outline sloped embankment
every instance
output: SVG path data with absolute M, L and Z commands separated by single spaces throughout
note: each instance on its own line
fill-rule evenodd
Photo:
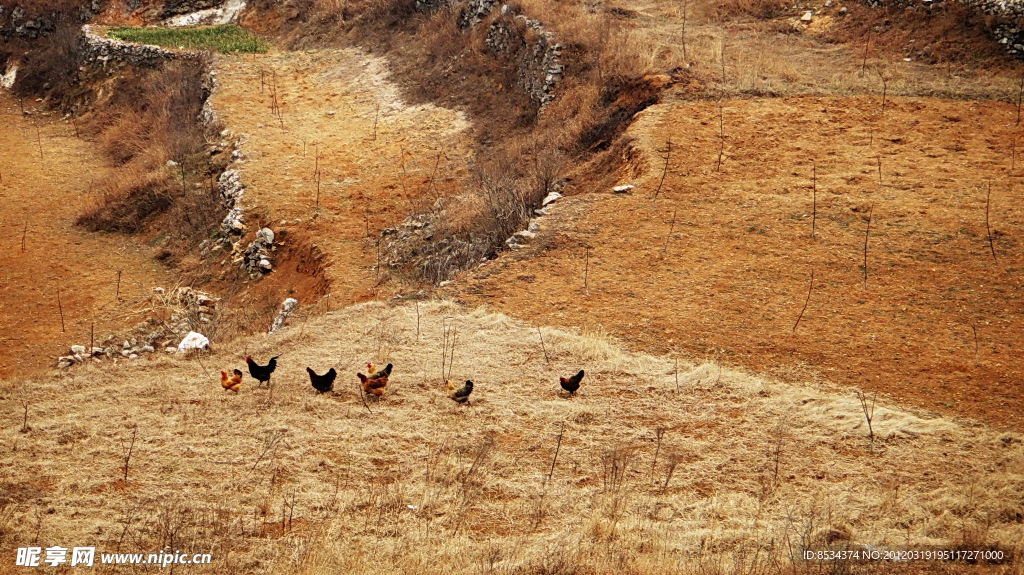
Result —
M 168 356 L 143 365 L 85 369 L 70 377 L 20 386 L 0 383 L 0 400 L 29 402 L 28 433 L 18 433 L 22 412 L 5 411 L 0 429 L 18 448 L 0 452 L 0 482 L 14 507 L 5 524 L 4 549 L 27 543 L 41 531 L 97 546 L 98 551 L 147 552 L 167 544 L 166 522 L 173 519 L 174 546 L 187 553 L 212 552 L 216 572 L 283 573 L 468 573 L 483 564 L 512 573 L 731 573 L 741 571 L 814 573 L 823 564 L 803 561 L 801 546 L 822 544 L 931 545 L 970 550 L 1019 541 L 1024 446 L 1019 435 L 914 414 L 883 402 L 873 408 L 872 439 L 855 396 L 768 381 L 710 364 L 675 363 L 669 358 L 627 353 L 615 342 L 593 335 L 537 327 L 497 314 L 439 302 L 394 306 L 371 302 L 333 312 L 266 337 L 219 349 L 202 363 Z M 216 370 L 238 365 L 244 350 L 260 358 L 281 354 L 272 395 L 247 376 L 238 395 L 221 389 Z M 385 396 L 362 405 L 354 376 L 367 362 L 395 364 Z M 450 379 L 476 382 L 469 407 L 446 399 L 440 355 L 456 334 Z M 317 395 L 309 384 L 304 366 L 339 370 L 334 394 Z M 571 399 L 559 396 L 557 376 L 587 369 L 580 392 Z M 947 573 L 976 572 L 977 565 L 923 563 Z M 121 443 L 137 433 L 126 481 Z M 872 572 L 907 572 L 882 561 L 870 563 Z

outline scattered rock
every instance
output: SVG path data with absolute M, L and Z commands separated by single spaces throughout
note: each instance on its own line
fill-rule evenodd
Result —
M 813 15 L 814 17 L 813 11 L 807 11 L 801 16 L 800 21 L 806 23 L 810 23 L 813 19 Z
M 181 353 L 187 352 L 193 350 L 205 350 L 209 348 L 209 339 L 201 334 L 194 332 L 189 332 L 179 344 L 176 350 Z
M 283 327 L 286 321 L 298 304 L 297 300 L 293 298 L 287 298 L 282 304 L 281 308 L 278 314 L 275 318 L 268 332 L 269 333 L 273 333 Z
M 256 234 L 256 238 L 247 246 L 242 255 L 240 263 L 241 267 L 252 274 L 265 273 L 270 272 L 273 268 L 270 257 L 270 253 L 273 249 L 273 244 L 275 236 L 274 232 L 268 228 L 262 228 Z

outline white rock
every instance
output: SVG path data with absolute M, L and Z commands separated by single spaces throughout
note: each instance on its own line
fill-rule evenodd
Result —
M 162 287 L 154 287 L 153 290 L 155 294 L 162 295 L 165 293 L 165 289 Z
M 179 352 L 184 352 L 195 349 L 207 349 L 209 346 L 209 339 L 205 336 L 196 332 L 189 332 L 179 344 L 177 348 Z
M 173 160 L 168 160 L 166 165 L 169 167 L 174 168 L 178 167 L 179 165 L 178 163 Z
M 138 359 L 139 356 L 138 355 L 133 353 L 128 356 L 128 358 L 134 360 L 134 359 Z
M 73 359 L 66 357 L 59 357 L 56 367 L 59 369 L 65 369 L 70 367 L 74 363 Z
M 0 88 L 6 89 L 10 90 L 13 86 L 16 78 L 17 70 L 17 66 L 12 64 L 4 75 L 0 75 Z
M 177 352 L 177 348 L 173 346 L 166 346 L 164 349 L 165 353 L 175 353 Z
M 813 17 L 813 11 L 806 11 L 800 18 L 801 22 L 808 23 L 812 21 Z
M 256 239 L 262 243 L 266 245 L 272 245 L 274 241 L 275 236 L 273 231 L 269 228 L 261 228 L 256 234 Z
M 546 206 L 563 197 L 560 193 L 556 192 L 550 192 L 544 199 L 542 202 L 542 206 Z
M 81 355 L 86 353 L 86 347 L 82 345 L 72 345 L 70 349 L 73 355 Z
M 264 258 L 259 261 L 259 267 L 266 270 L 272 270 L 272 265 L 271 263 L 268 259 Z
M 613 188 L 613 193 L 627 193 L 636 187 L 633 185 L 621 185 Z

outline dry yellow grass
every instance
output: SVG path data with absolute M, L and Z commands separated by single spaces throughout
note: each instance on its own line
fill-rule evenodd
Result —
M 679 364 L 678 383 L 673 359 L 634 354 L 601 336 L 543 327 L 543 351 L 536 327 L 484 310 L 426 302 L 416 305 L 363 304 L 295 323 L 278 334 L 220 346 L 202 361 L 170 357 L 75 370 L 46 379 L 0 382 L 2 441 L 0 470 L 0 572 L 14 572 L 12 548 L 24 545 L 95 545 L 102 551 L 152 552 L 164 547 L 214 554 L 208 572 L 233 573 L 678 573 L 777 572 L 815 572 L 813 566 L 792 561 L 791 549 L 833 533 L 867 544 L 1008 545 L 1023 540 L 1024 448 L 1019 435 L 995 432 L 978 424 L 933 418 L 881 403 L 874 414 L 872 446 L 854 391 L 780 384 L 711 364 Z M 281 353 L 272 399 L 247 376 L 239 395 L 222 391 L 217 371 L 241 366 L 244 351 L 262 361 Z M 476 381 L 471 407 L 449 401 L 441 374 L 443 329 L 458 330 L 451 379 Z M 369 361 L 396 365 L 387 394 L 363 407 L 353 375 Z M 335 395 L 316 396 L 304 371 L 308 365 L 321 372 L 334 365 L 339 372 Z M 588 370 L 577 398 L 559 396 L 557 376 Z M 124 484 L 122 443 L 137 425 L 138 439 Z M 22 400 L 28 402 L 28 432 L 22 433 Z M 1018 566 L 1001 566 L 987 572 L 1020 573 Z M 563 424 L 564 431 L 553 473 L 552 461 Z
M 768 10 L 772 17 L 766 22 L 744 14 L 746 5 L 778 5 L 774 2 L 689 0 L 685 3 L 686 57 L 682 47 L 684 2 L 663 2 L 659 0 L 641 0 L 637 2 L 611 4 L 634 11 L 635 16 L 622 24 L 631 28 L 633 40 L 649 44 L 647 51 L 661 61 L 686 66 L 704 80 L 707 95 L 734 98 L 770 96 L 823 95 L 848 96 L 881 93 L 883 88 L 879 73 L 888 81 L 887 93 L 894 96 L 930 96 L 960 100 L 981 99 L 1016 101 L 1019 85 L 1019 72 L 1007 66 L 991 69 L 985 66 L 957 64 L 931 66 L 915 60 L 908 62 L 877 49 L 878 38 L 868 38 L 868 59 L 863 59 L 863 44 L 836 43 L 829 40 L 830 29 L 843 21 L 831 11 L 816 15 L 812 25 L 801 25 L 798 20 L 805 8 L 791 5 L 780 11 Z M 722 46 L 725 50 L 725 79 L 722 83 Z M 807 8 L 822 9 L 824 2 L 813 2 Z M 766 13 L 755 9 L 750 14 Z

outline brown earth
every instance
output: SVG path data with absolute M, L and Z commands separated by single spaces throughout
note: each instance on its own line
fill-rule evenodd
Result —
M 86 205 L 99 199 L 91 191 L 94 183 L 101 181 L 112 173 L 104 158 L 88 143 L 77 138 L 72 124 L 43 113 L 34 113 L 35 103 L 25 104 L 31 116 L 22 115 L 19 103 L 8 95 L 0 95 L 0 222 L 3 237 L 0 241 L 0 348 L 5 350 L 0 359 L 0 377 L 24 376 L 50 366 L 73 344 L 89 345 L 91 326 L 98 346 L 109 332 L 129 327 L 140 319 L 135 313 L 148 298 L 154 285 L 172 286 L 174 276 L 153 259 L 148 247 L 127 236 L 88 233 L 74 226 L 74 221 Z M 63 331 L 57 297 L 58 289 L 65 323 Z M 118 300 L 116 296 L 118 270 L 122 273 Z
M 648 109 L 631 130 L 647 170 L 629 195 L 614 195 L 608 190 L 583 189 L 554 208 L 536 247 L 525 257 L 510 256 L 460 280 L 451 293 L 471 304 L 482 304 L 535 321 L 605 331 L 640 349 L 689 357 L 708 357 L 789 379 L 823 380 L 888 395 L 900 402 L 949 414 L 968 415 L 1005 428 L 1024 429 L 1023 363 L 1016 356 L 1023 319 L 1020 240 L 1024 235 L 1019 184 L 1011 143 L 1020 135 L 1013 105 L 995 102 L 957 102 L 917 98 L 890 99 L 882 116 L 880 97 L 735 100 L 723 103 L 678 101 Z M 990 224 L 997 261 L 993 259 L 986 230 L 986 194 L 991 184 Z M 812 269 L 815 283 L 799 328 L 793 329 L 805 302 Z M 863 276 L 863 250 L 870 215 L 867 285 Z M 657 201 L 652 199 L 658 189 L 669 139 L 673 146 Z M 812 161 L 817 165 L 817 213 L 813 216 Z M 724 153 L 718 170 L 720 115 L 724 129 Z
M 313 50 L 241 56 L 218 56 L 215 66 L 220 83 L 212 102 L 227 127 L 245 137 L 243 162 L 234 166 L 241 171 L 246 190 L 242 205 L 271 209 L 274 221 L 258 222 L 277 229 L 298 230 L 310 236 L 329 261 L 326 275 L 332 284 L 331 305 L 343 305 L 372 297 L 376 286 L 376 239 L 381 229 L 395 225 L 411 213 L 428 208 L 436 198 L 457 191 L 465 171 L 463 164 L 469 140 L 468 123 L 461 113 L 429 105 L 410 106 L 402 101 L 395 87 L 387 81 L 384 61 L 355 50 Z M 317 173 L 319 169 L 319 205 L 317 197 Z

